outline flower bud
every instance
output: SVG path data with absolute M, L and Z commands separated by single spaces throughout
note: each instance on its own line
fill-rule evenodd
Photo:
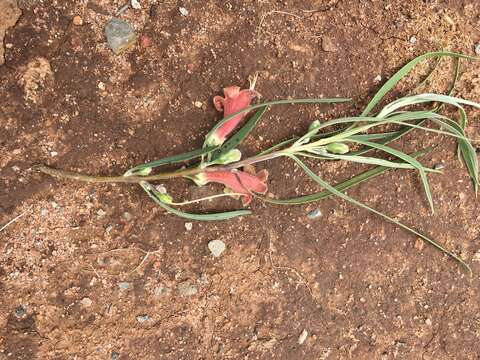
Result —
M 127 171 L 123 176 L 127 177 L 132 176 L 147 176 L 152 172 L 152 168 L 150 167 L 146 167 L 139 170 L 137 170 L 134 168 Z
M 239 149 L 233 149 L 222 155 L 217 159 L 216 158 L 215 163 L 224 165 L 239 161 L 240 160 L 242 155 Z
M 316 121 L 313 121 L 310 125 L 308 129 L 309 132 L 314 130 L 320 127 L 320 125 L 321 125 L 319 120 L 314 120 Z
M 346 144 L 342 143 L 331 143 L 326 146 L 327 151 L 334 154 L 345 154 L 349 152 L 349 148 Z
M 163 194 L 158 192 L 155 192 L 156 197 L 162 202 L 168 204 L 172 204 L 173 202 L 173 200 L 171 196 L 167 194 Z
M 147 176 L 152 172 L 152 168 L 151 167 L 148 167 L 144 168 L 138 171 L 134 172 L 135 175 L 140 176 Z

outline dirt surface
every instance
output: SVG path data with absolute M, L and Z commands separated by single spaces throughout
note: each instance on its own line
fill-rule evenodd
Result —
M 135 185 L 95 185 L 57 180 L 31 170 L 38 163 L 91 174 L 119 174 L 136 164 L 200 147 L 204 136 L 219 118 L 211 99 L 227 85 L 247 85 L 247 76 L 259 71 L 257 89 L 266 100 L 290 97 L 351 96 L 353 103 L 340 106 L 310 106 L 273 108 L 241 148 L 248 155 L 292 135 L 302 133 L 313 120 L 358 113 L 384 80 L 408 60 L 428 50 L 447 49 L 471 54 L 480 37 L 480 8 L 476 0 L 376 1 L 290 1 L 140 1 L 143 9 L 126 11 L 121 18 L 133 24 L 137 33 L 149 39 L 117 56 L 106 46 L 103 29 L 111 14 L 123 4 L 119 0 L 51 1 L 20 1 L 23 14 L 14 27 L 5 31 L 5 64 L 0 69 L 0 225 L 23 213 L 19 219 L 0 232 L 0 359 L 479 359 L 480 349 L 480 263 L 479 206 L 465 171 L 456 158 L 453 140 L 413 133 L 395 145 L 409 152 L 431 143 L 440 146 L 423 160 L 426 165 L 445 162 L 445 173 L 430 176 L 437 213 L 430 215 L 417 174 L 406 171 L 391 171 L 347 193 L 435 238 L 470 264 L 475 274 L 471 277 L 448 258 L 393 225 L 335 198 L 303 206 L 284 207 L 252 203 L 253 215 L 224 222 L 196 223 L 188 231 L 184 220 L 164 213 Z M 264 165 L 270 170 L 269 190 L 278 199 L 318 190 L 290 161 L 274 161 Z M 464 62 L 456 94 L 480 102 L 479 64 Z M 197 187 L 182 179 L 164 184 L 176 198 L 188 198 L 222 191 L 220 186 Z M 314 167 L 334 183 L 364 169 L 350 164 L 330 163 Z M 436 72 L 426 90 L 444 91 L 451 76 L 451 64 L 445 60 Z M 189 210 L 206 211 L 241 208 L 241 202 L 224 198 Z M 397 90 L 406 94 L 434 63 L 428 62 Z M 469 136 L 479 138 L 480 112 L 470 109 Z M 227 249 L 218 257 L 212 257 L 207 245 L 213 239 L 223 240 Z M 305 214 L 318 208 L 323 215 L 311 221 Z M 188 10 L 188 16 L 180 15 L 179 6 Z M 0 0 L 0 14 L 7 2 Z

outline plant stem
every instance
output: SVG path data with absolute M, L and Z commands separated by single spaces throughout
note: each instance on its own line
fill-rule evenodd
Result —
M 227 166 L 215 166 L 204 168 L 195 167 L 147 176 L 95 176 L 82 174 L 53 168 L 43 165 L 36 166 L 35 169 L 49 175 L 60 178 L 93 183 L 139 183 L 143 181 L 150 181 L 171 179 L 175 178 L 191 176 L 204 172 L 221 171 L 229 171 L 240 168 L 246 165 L 252 164 L 272 159 L 283 155 L 283 153 L 279 151 L 261 156 L 254 156 L 244 160 L 233 163 Z

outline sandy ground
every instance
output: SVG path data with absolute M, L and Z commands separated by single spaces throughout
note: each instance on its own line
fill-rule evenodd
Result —
M 475 0 L 425 1 L 272 1 L 140 1 L 142 9 L 126 11 L 121 17 L 133 24 L 137 35 L 148 37 L 152 44 L 139 44 L 116 56 L 106 45 L 103 29 L 111 14 L 123 4 L 117 1 L 20 1 L 22 14 L 15 25 L 16 7 L 7 15 L 6 9 L 13 1 L 0 0 L 0 36 L 5 29 L 5 64 L 0 67 L 0 225 L 23 215 L 0 232 L 0 359 L 478 359 L 480 352 L 480 263 L 479 207 L 466 172 L 456 158 L 454 142 L 441 136 L 412 133 L 394 146 L 409 151 L 437 143 L 439 148 L 421 160 L 427 165 L 445 163 L 444 174 L 430 175 L 436 213 L 430 215 L 417 174 L 407 171 L 391 171 L 347 193 L 437 239 L 471 265 L 474 273 L 471 278 L 451 260 L 395 226 L 335 198 L 302 206 L 282 207 L 253 202 L 254 215 L 223 222 L 193 222 L 189 231 L 185 220 L 167 214 L 134 185 L 95 185 L 58 180 L 32 170 L 39 163 L 91 174 L 119 174 L 136 164 L 200 147 L 206 133 L 220 117 L 211 100 L 227 85 L 247 86 L 247 76 L 259 71 L 257 89 L 266 100 L 290 97 L 349 96 L 354 102 L 339 106 L 274 107 L 244 143 L 241 150 L 249 155 L 292 135 L 303 133 L 312 120 L 359 113 L 380 85 L 404 63 L 423 52 L 444 49 L 473 54 L 480 37 L 480 8 Z M 264 164 L 270 172 L 269 191 L 279 199 L 318 190 L 292 163 L 283 160 Z M 478 64 L 463 61 L 456 95 L 480 102 L 480 86 Z M 178 198 L 191 198 L 222 191 L 217 185 L 200 188 L 182 180 L 163 184 Z M 362 166 L 329 162 L 314 168 L 335 183 L 362 170 Z M 442 61 L 425 90 L 445 91 L 452 72 L 451 63 Z M 223 198 L 192 209 L 198 212 L 241 208 L 241 202 Z M 407 94 L 434 64 L 427 61 L 396 93 Z M 468 135 L 479 138 L 480 112 L 469 109 Z M 215 238 L 226 243 L 226 251 L 214 258 L 206 245 Z M 322 215 L 311 221 L 306 213 L 318 208 Z M 179 13 L 180 6 L 188 10 L 187 17 Z M 81 25 L 74 25 L 74 16 L 81 18 Z

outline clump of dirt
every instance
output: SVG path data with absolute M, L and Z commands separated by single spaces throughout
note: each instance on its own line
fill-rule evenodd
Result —
M 0 3 L 0 66 L 4 64 L 5 59 L 4 58 L 4 49 L 3 44 L 6 30 L 11 27 L 14 26 L 21 14 L 21 10 L 17 6 L 17 0 L 3 0 Z
M 29 62 L 22 73 L 19 83 L 23 88 L 25 96 L 25 100 L 35 103 L 42 97 L 42 93 L 46 88 L 50 88 L 53 84 L 53 74 L 48 60 L 42 57 L 38 57 Z

